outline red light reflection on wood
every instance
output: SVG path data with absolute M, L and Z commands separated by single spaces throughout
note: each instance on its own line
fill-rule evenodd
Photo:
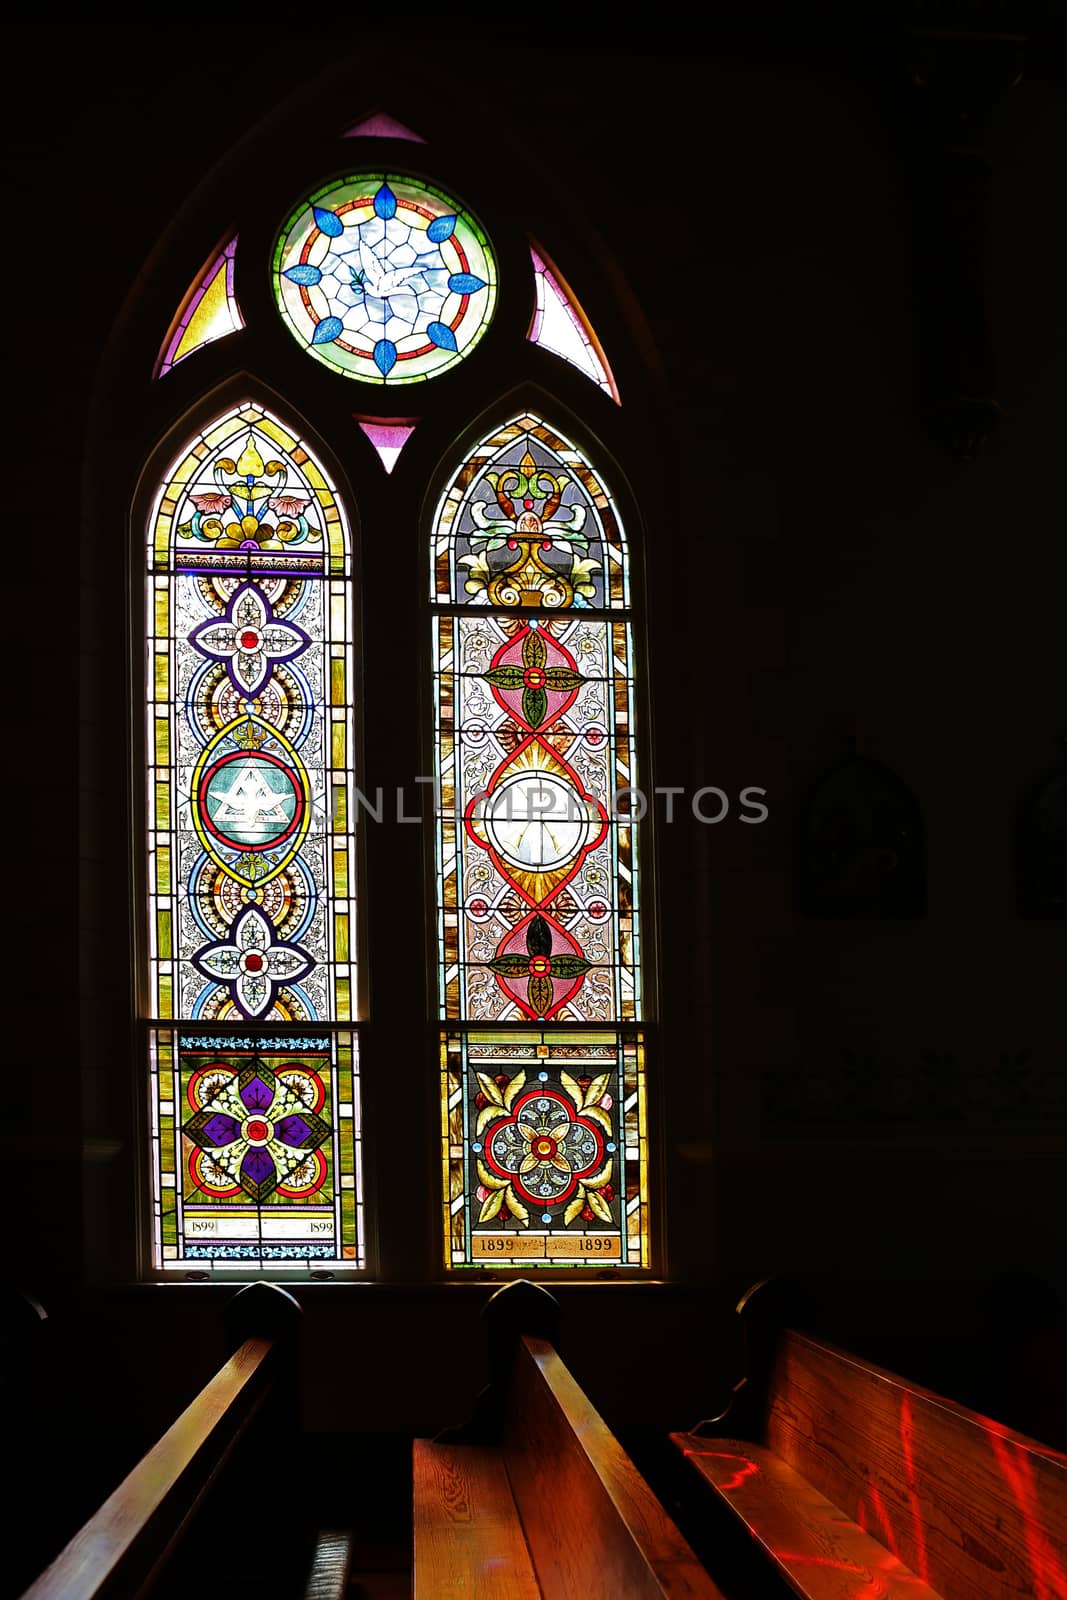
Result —
M 784 1566 L 812 1566 L 829 1569 L 864 1580 L 853 1587 L 835 1589 L 835 1600 L 899 1600 L 903 1586 L 909 1583 L 929 1588 L 916 1574 L 911 1573 L 887 1551 L 885 1561 L 875 1569 L 838 1558 L 780 1551 L 772 1548 L 771 1555 Z
M 882 1530 L 883 1541 L 894 1555 L 899 1559 L 899 1551 L 892 1524 L 881 1493 L 876 1484 L 872 1482 L 869 1486 L 869 1494 L 871 1504 Z
M 1034 1600 L 1067 1600 L 1067 1570 L 1061 1562 L 1042 1526 L 1031 1462 L 1014 1441 L 991 1429 L 990 1440 L 1002 1476 L 1009 1487 L 1021 1514 L 1027 1557 L 1032 1572 Z
M 741 1470 L 735 1473 L 732 1478 L 717 1485 L 718 1490 L 725 1493 L 738 1488 L 748 1478 L 758 1473 L 759 1469 L 758 1464 L 746 1457 L 730 1453 L 687 1449 L 682 1452 L 686 1456 L 698 1456 L 731 1461 L 741 1462 Z
M 906 1392 L 902 1395 L 900 1413 L 900 1435 L 916 1553 L 916 1567 L 923 1582 L 929 1582 L 928 1566 L 923 1519 L 912 1446 L 913 1422 L 911 1396 Z

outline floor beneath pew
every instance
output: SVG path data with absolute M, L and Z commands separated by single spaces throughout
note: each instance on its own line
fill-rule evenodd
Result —
M 377 1517 L 372 1507 L 360 1506 L 358 1520 L 354 1523 L 354 1557 L 345 1600 L 411 1600 L 413 1585 L 411 1551 L 410 1486 L 407 1503 L 398 1507 L 391 1503 L 379 1508 Z
M 345 1600 L 412 1600 L 412 1578 L 410 1568 L 404 1571 L 367 1572 L 356 1576 L 350 1581 Z
M 412 1593 L 412 1518 L 411 1439 L 403 1435 L 316 1435 L 308 1457 L 317 1464 L 312 1495 L 318 1525 L 352 1530 L 353 1556 L 345 1600 L 410 1600 Z

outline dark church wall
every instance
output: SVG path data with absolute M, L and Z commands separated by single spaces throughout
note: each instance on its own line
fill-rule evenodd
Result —
M 556 182 L 601 197 L 596 223 L 650 324 L 681 419 L 646 445 L 685 521 L 678 550 L 649 550 L 652 603 L 662 617 L 653 669 L 661 726 L 655 783 L 767 789 L 768 821 L 663 827 L 666 911 L 684 924 L 682 969 L 664 987 L 678 1005 L 663 1118 L 670 1272 L 679 1290 L 564 1288 L 565 1326 L 577 1372 L 610 1419 L 653 1427 L 689 1423 L 709 1400 L 701 1375 L 725 1339 L 717 1312 L 746 1281 L 774 1270 L 815 1279 L 889 1355 L 907 1350 L 940 1376 L 944 1349 L 969 1328 L 987 1342 L 960 1370 L 960 1397 L 987 1405 L 997 1324 L 988 1297 L 997 1274 L 1028 1273 L 1064 1304 L 1066 1126 L 1063 922 L 1017 915 L 1011 833 L 1018 797 L 1061 756 L 1067 724 L 1063 642 L 1063 232 L 1057 213 L 1067 153 L 1063 77 L 1054 58 L 1033 61 L 992 122 L 993 290 L 1002 424 L 975 460 L 953 460 L 923 428 L 914 277 L 925 247 L 913 224 L 914 171 L 905 98 L 887 55 L 870 43 L 745 38 L 693 53 L 532 54 L 476 54 L 452 74 L 472 92 L 472 137 L 482 137 L 497 101 L 536 146 L 559 151 Z M 8 1066 L 29 1131 L 7 1269 L 55 1308 L 60 1376 L 49 1398 L 55 1427 L 77 1411 L 113 1441 L 141 1442 L 211 1370 L 219 1289 L 94 1284 L 130 1185 L 123 1133 L 131 1043 L 128 1017 L 115 1017 L 114 1052 L 83 1062 L 81 1017 L 116 988 L 100 926 L 128 917 L 126 866 L 102 845 L 101 808 L 126 804 L 121 745 L 78 699 L 79 655 L 115 661 L 113 572 L 99 572 L 79 601 L 77 548 L 87 402 L 110 325 L 171 211 L 254 118 L 254 107 L 188 67 L 157 84 L 148 40 L 123 72 L 104 71 L 102 44 L 86 30 L 66 35 L 47 101 L 28 96 L 13 127 L 23 216 L 37 218 L 32 289 L 18 318 L 15 598 L 8 620 L 21 667 L 7 679 L 19 824 L 11 854 L 17 975 L 8 981 L 20 1037 Z M 310 1426 L 430 1429 L 461 1413 L 479 1381 L 478 1290 L 306 1289 Z M 837 920 L 801 916 L 793 905 L 794 798 L 841 750 L 844 723 L 913 790 L 925 817 L 927 908 L 918 918 Z M 630 1342 L 604 1354 L 596 1328 L 606 1301 L 623 1307 Z M 377 1381 L 341 1397 L 323 1375 L 352 1360 L 369 1362 Z M 1000 1395 L 1016 1392 L 1019 1425 L 1040 1428 L 1034 1390 L 1000 1372 Z M 455 1348 L 456 1373 L 443 1394 L 433 1338 Z M 139 1398 L 118 1426 L 109 1407 L 120 1380 Z M 265 84 L 280 69 L 264 40 L 253 51 Z M 78 219 L 71 237 L 47 219 L 58 204 Z M 913 1338 L 921 1304 L 934 1325 L 926 1346 Z
M 832 1251 L 854 1273 L 866 1259 L 933 1273 L 984 1271 L 994 1259 L 1047 1272 L 1065 1219 L 1058 1198 L 1064 1122 L 1063 924 L 1017 917 L 1011 846 L 1015 804 L 1037 775 L 1055 764 L 1064 737 L 1063 542 L 1056 534 L 1062 315 L 1063 234 L 1053 199 L 1063 167 L 1063 92 L 1026 79 L 993 125 L 994 325 L 1006 419 L 982 457 L 959 463 L 934 447 L 919 424 L 921 350 L 914 337 L 914 274 L 923 267 L 924 238 L 912 229 L 912 178 L 899 110 L 865 83 L 810 64 L 802 74 L 751 67 L 712 92 L 703 106 L 715 210 L 696 242 L 725 315 L 705 344 L 710 373 L 687 389 L 699 439 L 717 470 L 700 512 L 717 567 L 693 618 L 703 663 L 703 761 L 728 789 L 762 771 L 778 804 L 765 828 L 710 830 L 706 938 L 695 976 L 707 997 L 707 1057 L 699 1082 L 709 1154 L 737 1172 L 720 1190 L 720 1257 L 743 1262 L 756 1245 L 775 1260 L 814 1267 Z M 795 915 L 791 902 L 788 800 L 840 751 L 839 729 L 855 721 L 868 754 L 889 764 L 919 798 L 927 825 L 927 912 L 917 919 L 836 921 Z M 688 329 L 676 328 L 675 369 L 681 372 Z

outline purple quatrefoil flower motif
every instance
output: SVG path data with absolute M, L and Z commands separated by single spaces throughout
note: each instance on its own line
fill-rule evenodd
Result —
M 232 681 L 240 693 L 249 696 L 257 694 L 265 685 L 275 664 L 292 659 L 308 647 L 310 638 L 302 629 L 275 616 L 267 598 L 254 582 L 246 582 L 235 591 L 223 617 L 209 619 L 192 630 L 188 639 L 203 655 L 225 663 Z
M 312 957 L 299 945 L 274 943 L 274 930 L 268 918 L 253 905 L 243 912 L 233 927 L 230 940 L 210 945 L 193 957 L 194 964 L 202 974 L 230 988 L 236 1005 L 243 1015 L 250 1019 L 263 1016 L 274 1002 L 276 990 L 285 983 L 297 981 L 308 973 L 314 964 Z
M 215 1163 L 257 1203 L 263 1202 L 295 1172 L 304 1167 L 310 1157 L 330 1136 L 330 1124 L 304 1104 L 292 1087 L 263 1064 L 255 1064 L 220 1085 L 205 1106 L 184 1124 L 182 1132 L 196 1145 L 210 1153 Z

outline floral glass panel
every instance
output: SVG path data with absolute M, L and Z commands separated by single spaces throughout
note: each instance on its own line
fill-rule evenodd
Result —
M 422 380 L 449 369 L 473 350 L 491 321 L 496 304 L 496 263 L 487 236 L 475 217 L 444 191 L 417 179 L 379 172 L 336 180 L 302 201 L 284 224 L 274 252 L 273 271 L 277 303 L 287 326 L 306 351 L 338 372 L 367 382 L 395 384 Z
M 163 376 L 182 360 L 205 345 L 244 327 L 244 322 L 236 297 L 234 286 L 234 264 L 238 240 L 235 236 L 209 263 L 187 294 L 163 345 L 157 365 L 156 377 Z
M 435 518 L 431 598 L 439 604 L 526 606 L 549 609 L 621 609 L 630 604 L 625 546 L 616 507 L 593 469 L 570 443 L 530 412 L 506 424 L 475 448 L 443 496 Z
M 618 403 L 618 390 L 599 341 L 573 295 L 564 283 L 557 269 L 549 262 L 538 246 L 530 246 L 535 275 L 536 308 L 528 336 L 531 342 L 549 350 L 574 365 Z
M 149 1010 L 153 1018 L 240 1030 L 350 1023 L 354 1016 L 353 651 L 347 527 L 334 489 L 304 444 L 262 408 L 245 404 L 199 434 L 162 483 L 149 529 L 147 697 L 148 743 Z M 220 1100 L 190 1102 L 174 1053 L 200 1046 L 161 1029 L 156 1053 L 170 1051 L 172 1082 L 158 1069 L 157 1202 L 191 1182 L 210 1209 L 237 1198 L 198 1179 L 217 1167 L 258 1204 L 308 1206 L 329 1178 L 332 1193 L 341 1134 L 324 1132 L 326 1112 L 316 1108 L 315 1144 L 287 1144 L 285 1129 L 299 1131 L 280 1089 L 268 1103 L 261 1087 L 254 1108 L 232 1085 Z M 343 1086 L 340 1034 L 305 1039 L 317 1051 L 326 1100 L 355 1138 L 354 1088 Z M 196 1232 L 207 1254 L 225 1236 L 225 1259 L 245 1259 L 243 1236 L 204 1226 L 168 1238 L 164 1206 L 160 1238 L 165 1260 L 192 1260 L 186 1248 Z M 338 1258 L 352 1260 L 358 1241 L 335 1220 L 319 1242 Z M 354 1045 L 348 1040 L 345 1070 L 353 1077 Z M 163 1137 L 164 1103 L 171 1104 L 169 1139 Z M 248 1049 L 267 1049 L 262 1040 L 250 1035 Z M 186 1121 L 190 1111 L 206 1113 L 201 1124 Z M 292 1149 L 304 1151 L 297 1174 Z
M 151 1087 L 153 1164 L 155 1172 L 154 1250 L 157 1266 L 213 1271 L 223 1268 L 311 1268 L 339 1260 L 356 1267 L 363 1261 L 358 1088 L 355 1035 L 346 1029 L 309 1035 L 226 1035 L 159 1029 L 153 1035 Z
M 450 1032 L 442 1042 L 444 1116 L 443 1183 L 446 1198 L 446 1259 L 451 1267 L 644 1267 L 649 1265 L 643 1047 L 639 1034 L 531 1031 L 503 1033 Z

